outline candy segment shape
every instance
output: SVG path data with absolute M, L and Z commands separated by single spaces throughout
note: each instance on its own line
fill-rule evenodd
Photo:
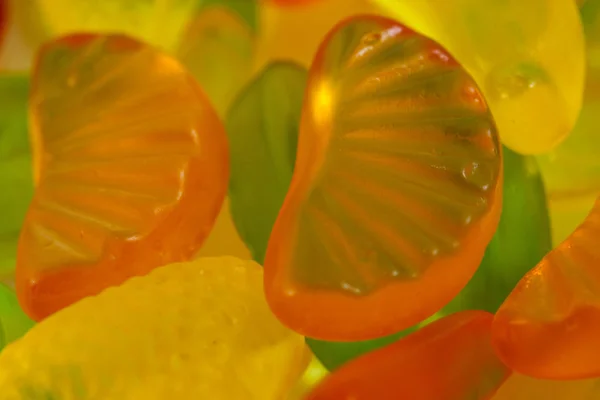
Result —
M 44 398 L 71 399 L 192 399 L 281 399 L 302 373 L 307 363 L 307 351 L 303 337 L 284 327 L 270 312 L 263 294 L 262 267 L 251 261 L 244 261 L 231 257 L 203 258 L 192 262 L 172 264 L 157 269 L 143 277 L 135 277 L 118 287 L 109 288 L 97 296 L 89 297 L 52 315 L 29 331 L 23 339 L 8 346 L 0 355 L 0 399 L 25 400 Z
M 22 229 L 18 247 L 16 275 L 17 292 L 22 306 L 32 318 L 39 320 L 85 296 L 96 294 L 108 286 L 119 284 L 133 275 L 142 275 L 154 268 L 171 262 L 187 260 L 197 251 L 210 231 L 226 194 L 228 175 L 228 154 L 225 130 L 206 97 L 188 73 L 173 59 L 148 46 L 124 36 L 83 34 L 61 38 L 43 47 L 36 63 L 30 101 L 31 137 L 37 186 Z
M 490 338 L 490 331 L 493 315 L 482 311 L 466 311 L 448 316 L 433 323 L 397 342 L 356 359 L 332 373 L 308 396 L 306 400 L 365 400 L 369 399 L 388 400 L 403 398 L 414 400 L 487 400 L 511 373 L 495 355 Z
M 113 0 L 100 2 L 93 0 L 28 0 L 13 2 L 19 13 L 22 27 L 32 44 L 38 45 L 43 42 L 65 35 L 69 35 L 80 32 L 101 33 L 115 33 L 127 35 L 167 50 L 174 50 L 185 27 L 196 11 L 198 4 L 198 0 Z
M 575 124 L 580 110 L 584 84 L 585 42 L 576 2 L 572 0 L 510 0 L 493 2 L 477 0 L 460 0 L 448 1 L 426 0 L 413 1 L 397 0 L 371 0 L 395 18 L 441 44 L 471 73 L 482 90 L 495 118 L 502 142 L 514 151 L 525 154 L 538 154 L 549 151 L 567 137 Z
M 474 273 L 497 226 L 501 207 L 502 185 L 501 152 L 493 120 L 476 85 L 466 72 L 438 45 L 391 20 L 379 17 L 365 16 L 341 22 L 324 40 L 310 70 L 303 109 L 295 167 L 290 188 L 270 236 L 265 262 L 265 291 L 271 308 L 282 322 L 306 336 L 333 341 L 365 340 L 390 334 L 418 323 L 438 310 L 461 290 Z
M 525 275 L 505 301 L 496 314 L 493 326 L 493 341 L 498 354 L 510 368 L 522 374 L 541 379 L 582 379 L 600 376 L 600 361 L 597 356 L 600 349 L 600 275 L 597 268 L 600 261 L 600 253 L 597 242 L 600 231 L 600 201 L 596 200 L 594 208 L 585 221 L 570 237 L 551 252 L 533 269 Z
M 568 380 L 543 380 L 531 378 L 514 372 L 502 385 L 490 400 L 527 400 L 540 399 L 563 400 L 597 400 L 600 396 L 600 379 Z
M 235 97 L 249 78 L 251 71 L 255 37 L 243 19 L 225 7 L 214 6 L 202 9 L 189 24 L 181 40 L 177 53 L 177 57 L 196 78 L 219 114 L 224 115 Z

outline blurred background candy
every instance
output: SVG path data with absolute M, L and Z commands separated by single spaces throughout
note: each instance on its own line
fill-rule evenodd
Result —
M 227 115 L 226 126 L 230 144 L 231 164 L 230 194 L 232 214 L 238 231 L 251 251 L 253 258 L 262 264 L 271 230 L 288 189 L 291 180 L 296 152 L 298 129 L 304 92 L 306 88 L 307 72 L 304 68 L 292 63 L 272 63 L 246 87 Z
M 229 173 L 228 152 L 224 128 L 202 91 L 177 61 L 133 39 L 118 35 L 81 34 L 64 37 L 48 43 L 41 50 L 36 65 L 30 98 L 31 134 L 34 153 L 34 177 L 37 182 L 34 198 L 28 210 L 19 242 L 16 274 L 17 292 L 22 305 L 31 317 L 38 320 L 77 300 L 169 262 L 187 260 L 195 254 L 210 231 L 220 209 L 226 192 Z
M 240 399 L 282 399 L 306 366 L 308 354 L 302 337 L 283 326 L 270 312 L 262 291 L 262 268 L 254 262 L 224 257 L 199 259 L 193 262 L 176 264 L 156 269 L 145 277 L 135 278 L 118 287 L 108 289 L 97 296 L 87 298 L 55 314 L 36 326 L 21 340 L 10 345 L 0 355 L 0 399 L 77 398 L 81 400 L 102 398 L 115 400 L 139 398 L 150 399 L 183 398 Z
M 490 400 L 526 400 L 541 399 L 564 400 L 593 400 L 599 398 L 600 394 L 600 379 L 574 380 L 555 380 L 557 381 L 535 379 L 516 373 L 512 373 L 510 377 L 506 380 Z
M 310 70 L 300 124 L 297 157 L 291 184 L 270 236 L 265 261 L 265 293 L 273 312 L 286 324 L 306 336 L 330 340 L 364 340 L 383 336 L 411 326 L 433 314 L 460 291 L 475 272 L 496 229 L 500 213 L 502 177 L 500 149 L 493 120 L 477 87 L 467 73 L 438 45 L 389 19 L 366 16 L 343 21 L 324 38 Z
M 33 195 L 32 164 L 27 125 L 27 104 L 29 92 L 29 77 L 24 74 L 1 74 L 0 80 L 0 193 L 0 257 L 0 280 L 12 279 L 16 260 L 18 236 L 30 201 Z
M 490 332 L 493 315 L 482 311 L 466 311 L 445 317 L 388 346 L 365 355 L 349 363 L 324 379 L 307 398 L 307 400 L 327 400 L 338 399 L 369 400 L 373 399 L 384 400 L 398 399 L 399 394 L 410 400 L 481 400 L 488 399 L 509 375 L 509 371 L 496 356 L 491 345 Z
M 525 375 L 542 379 L 578 379 L 600 377 L 600 361 L 597 355 L 600 350 L 600 273 L 598 267 L 600 260 L 600 250 L 598 246 L 598 238 L 600 234 L 600 198 L 583 224 L 564 242 L 551 252 L 534 268 L 525 275 L 506 299 L 495 315 L 493 330 L 494 346 L 505 363 L 514 370 Z
M 586 38 L 586 82 L 582 109 L 576 124 L 568 138 L 551 152 L 538 157 L 548 194 L 555 244 L 562 243 L 586 217 L 600 191 L 600 107 L 600 0 L 588 0 L 580 11 Z
M 19 305 L 14 289 L 4 284 L 0 284 L 0 352 L 5 346 L 22 337 L 34 324 L 32 320 L 28 318 Z
M 584 39 L 578 11 L 574 1 L 556 0 L 510 0 L 497 2 L 476 0 L 443 1 L 427 0 L 414 1 L 392 0 L 372 0 L 387 10 L 390 15 L 441 44 L 472 74 L 484 94 L 496 121 L 501 139 L 506 146 L 521 153 L 538 154 L 550 150 L 567 137 L 574 125 L 580 110 L 584 83 Z

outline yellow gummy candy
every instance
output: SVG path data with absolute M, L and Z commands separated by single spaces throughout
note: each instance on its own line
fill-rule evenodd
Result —
M 568 135 L 574 125 L 580 110 L 583 92 L 585 55 L 583 31 L 577 7 L 573 0 L 505 0 L 501 1 L 467 0 L 372 0 L 400 21 L 440 43 L 471 73 L 484 93 L 498 127 L 503 144 L 518 152 L 529 154 L 538 154 L 552 149 Z
M 198 4 L 198 0 L 38 0 L 20 0 L 14 2 L 18 12 L 21 16 L 21 24 L 25 34 L 32 40 L 37 42 L 76 32 L 99 32 L 122 33 L 142 40 L 168 50 L 172 50 L 177 43 L 187 22 L 193 15 Z
M 199 259 L 193 262 L 173 264 L 155 270 L 145 277 L 132 278 L 119 287 L 107 289 L 97 296 L 86 298 L 44 320 L 19 341 L 8 346 L 0 355 L 0 400 L 94 400 L 231 399 L 258 400 L 281 399 L 300 376 L 308 360 L 304 338 L 283 326 L 270 312 L 263 293 L 263 272 L 259 264 L 230 257 Z

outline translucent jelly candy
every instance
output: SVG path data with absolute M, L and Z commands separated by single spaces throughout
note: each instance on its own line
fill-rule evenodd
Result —
M 0 351 L 8 344 L 23 336 L 34 324 L 24 313 L 20 307 L 14 290 L 5 285 L 0 283 Z
M 250 77 L 254 47 L 254 37 L 246 23 L 236 14 L 224 7 L 212 7 L 202 9 L 188 27 L 177 52 L 177 56 L 196 78 L 221 116 L 224 115 L 234 97 Z
M 509 367 L 525 375 L 543 379 L 576 379 L 600 376 L 600 360 L 597 355 L 600 350 L 600 275 L 597 268 L 600 261 L 600 253 L 597 242 L 600 231 L 600 200 L 597 200 L 595 207 L 586 220 L 568 239 L 551 252 L 521 280 L 497 312 L 493 327 L 493 339 L 496 350 Z
M 29 90 L 29 79 L 25 74 L 13 75 L 6 74 L 0 77 L 0 221 L 0 279 L 12 278 L 16 261 L 18 236 L 30 201 L 33 196 L 33 189 L 31 157 L 28 135 L 27 120 L 27 106 Z
M 358 14 L 372 13 L 376 11 L 376 7 L 367 0 L 330 0 L 316 1 L 300 4 L 293 7 L 288 7 L 269 1 L 263 1 L 259 9 L 259 24 L 260 28 L 255 61 L 255 73 L 262 71 L 267 65 L 275 61 L 294 61 L 305 67 L 309 67 L 316 51 L 324 36 L 340 21 L 348 17 Z
M 481 311 L 465 311 L 441 319 L 397 342 L 353 361 L 331 374 L 308 396 L 306 400 L 366 400 L 375 399 L 382 400 L 403 398 L 413 400 L 487 400 L 509 375 L 509 371 L 495 356 L 490 340 L 491 314 Z
M 0 355 L 0 399 L 25 400 L 46 398 L 67 399 L 216 399 L 281 399 L 301 374 L 307 360 L 306 348 L 303 338 L 283 326 L 271 313 L 264 298 L 262 287 L 262 269 L 258 264 L 229 257 L 217 258 L 204 258 L 193 262 L 174 264 L 156 269 L 146 276 L 131 279 L 119 287 L 109 288 L 97 296 L 87 298 L 59 312 L 37 325 L 21 340 L 7 347 Z
M 476 85 L 464 70 L 437 44 L 388 19 L 364 16 L 342 22 L 326 37 L 317 54 L 310 72 L 303 110 L 295 169 L 290 188 L 272 231 L 265 260 L 266 296 L 273 311 L 284 323 L 306 336 L 329 340 L 361 340 L 383 336 L 411 326 L 434 313 L 459 292 L 473 275 L 496 228 L 500 214 L 502 189 L 501 154 L 493 120 Z
M 30 39 L 35 44 L 64 35 L 79 32 L 110 33 L 120 33 L 129 35 L 169 50 L 174 49 L 181 34 L 188 20 L 193 16 L 198 4 L 198 0 L 112 0 L 99 2 L 95 0 L 28 0 L 13 2 L 18 9 L 21 16 L 22 25 Z
M 224 129 L 202 91 L 176 61 L 143 44 L 123 36 L 86 34 L 66 37 L 49 43 L 42 49 L 36 66 L 30 102 L 35 175 L 38 182 L 34 198 L 28 211 L 19 242 L 16 279 L 20 302 L 31 317 L 38 320 L 85 296 L 95 294 L 108 286 L 119 284 L 130 276 L 144 274 L 153 268 L 171 262 L 189 259 L 198 249 L 210 231 L 226 193 L 228 176 L 228 153 Z
M 231 210 L 238 232 L 250 249 L 254 259 L 263 264 L 270 233 L 289 186 L 293 171 L 297 143 L 298 127 L 307 77 L 307 70 L 292 63 L 275 63 L 270 65 L 245 88 L 228 113 L 226 123 L 226 130 L 229 138 L 231 157 L 231 175 L 230 184 Z
M 550 230 L 543 183 L 534 158 L 530 156 L 521 156 L 504 147 L 503 152 L 504 175 L 503 194 L 503 208 L 497 231 L 486 249 L 484 258 L 473 277 L 463 290 L 426 323 L 454 312 L 472 309 L 485 310 L 494 313 L 525 273 L 538 263 L 551 248 Z M 327 342 L 307 338 L 307 343 L 324 364 L 331 370 L 358 356 L 390 343 L 412 332 L 423 324 L 418 325 L 390 336 L 370 341 L 350 342 Z
M 538 157 L 546 186 L 552 218 L 553 231 L 555 243 L 559 243 L 566 239 L 569 235 L 585 218 L 594 204 L 595 199 L 600 193 L 600 133 L 597 128 L 600 124 L 600 1 L 588 1 L 581 10 L 581 17 L 585 31 L 587 64 L 585 89 L 582 109 L 574 129 L 567 139 L 551 152 Z
M 597 400 L 600 396 L 600 380 L 595 379 L 564 381 L 540 380 L 513 373 L 498 390 L 491 400 L 533 400 L 537 399 L 554 400 Z
M 531 154 L 545 152 L 554 147 L 570 133 L 579 113 L 584 81 L 584 39 L 577 7 L 573 0 L 513 0 L 497 1 L 467 0 L 442 1 L 428 0 L 411 1 L 393 0 L 372 0 L 384 7 L 396 18 L 443 45 L 473 76 L 482 90 L 495 118 L 502 142 L 517 152 Z

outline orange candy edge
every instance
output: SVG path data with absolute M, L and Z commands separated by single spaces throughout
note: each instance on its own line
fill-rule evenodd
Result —
M 199 133 L 202 150 L 188 160 L 186 171 L 193 179 L 187 178 L 176 207 L 142 240 L 130 241 L 107 237 L 100 261 L 93 266 L 77 266 L 52 272 L 38 271 L 33 267 L 22 264 L 23 255 L 32 251 L 21 234 L 19 242 L 15 279 L 18 299 L 25 312 L 33 319 L 38 321 L 84 297 L 97 294 L 107 287 L 118 285 L 133 276 L 146 274 L 155 268 L 173 262 L 182 261 L 192 258 L 209 234 L 225 198 L 229 173 L 228 146 L 224 128 L 206 97 L 191 76 L 187 77 L 191 89 L 203 105 L 202 113 L 196 112 L 196 120 L 191 129 Z M 38 69 L 42 55 L 58 43 L 78 47 L 104 35 L 84 34 L 72 34 L 48 43 L 40 49 L 34 71 Z M 116 45 L 138 47 L 147 45 L 121 35 L 106 35 L 116 41 Z M 105 261 L 106 252 L 121 253 L 121 258 L 112 263 Z M 32 134 L 34 153 L 41 154 L 42 143 Z M 163 259 L 156 260 L 156 247 L 152 243 L 161 243 Z M 37 172 L 35 180 L 39 179 L 40 158 L 34 161 Z M 34 224 L 29 211 L 23 226 Z M 192 237 L 183 244 L 177 237 Z M 34 78 L 31 91 L 34 95 L 36 82 Z M 30 119 L 35 119 L 30 107 Z M 205 129 L 207 121 L 212 125 Z M 182 67 L 183 73 L 188 74 Z

